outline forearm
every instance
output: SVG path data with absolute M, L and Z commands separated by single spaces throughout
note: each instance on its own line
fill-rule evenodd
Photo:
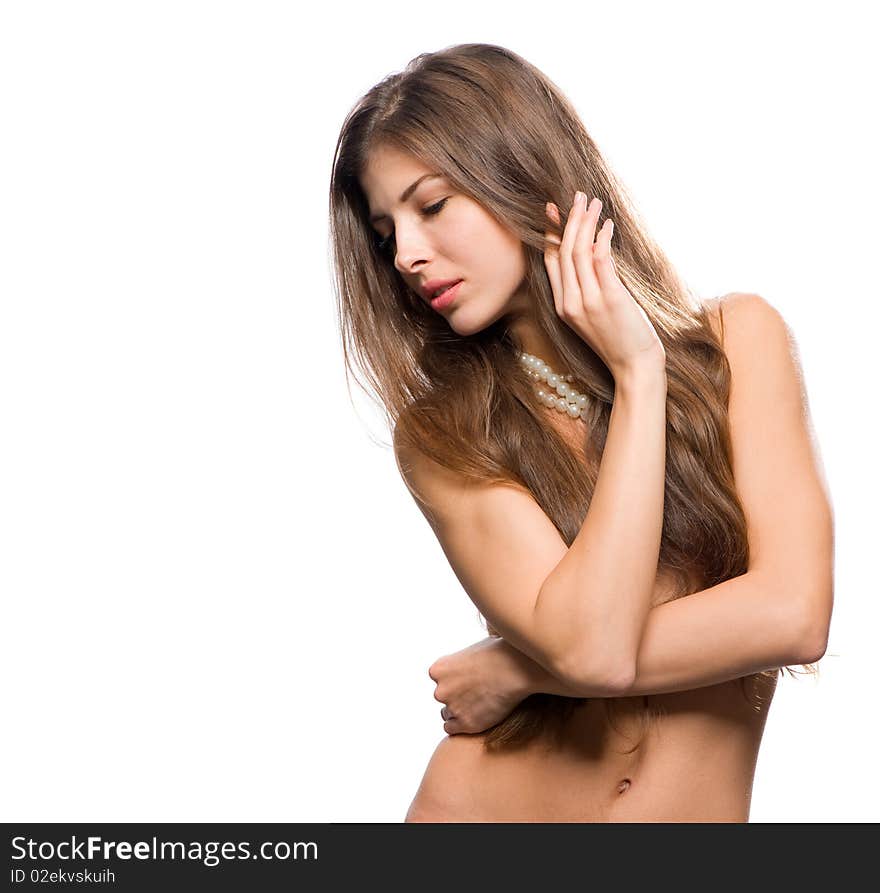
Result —
M 589 510 L 573 543 L 541 588 L 535 607 L 535 626 L 544 630 L 545 638 L 559 643 L 552 669 L 558 677 L 579 680 L 632 672 L 655 584 L 663 521 L 666 444 L 666 371 L 652 369 L 617 383 L 607 437 Z
M 510 663 L 518 675 L 511 677 L 523 697 L 538 691 L 572 697 L 632 696 L 691 690 L 774 668 L 810 663 L 821 658 L 821 649 L 813 640 L 803 596 L 794 583 L 784 581 L 780 576 L 749 572 L 709 588 L 658 606 L 649 612 L 637 657 L 635 681 L 624 691 L 611 691 L 598 684 L 577 684 L 559 679 L 523 654 Z M 504 647 L 516 651 L 507 642 Z
M 521 700 L 534 693 L 545 693 L 575 698 L 620 696 L 618 691 L 607 687 L 599 681 L 592 685 L 582 682 L 577 684 L 562 679 L 500 637 L 492 637 L 490 641 L 484 640 L 496 661 L 492 666 L 503 689 L 510 692 Z

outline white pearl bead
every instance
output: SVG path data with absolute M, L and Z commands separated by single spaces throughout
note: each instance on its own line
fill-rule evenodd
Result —
M 555 373 L 549 365 L 539 358 L 523 351 L 518 355 L 522 365 L 528 377 L 535 381 L 545 381 L 550 389 L 550 393 L 542 388 L 538 388 L 537 393 L 538 399 L 548 407 L 555 407 L 558 411 L 567 413 L 571 418 L 579 418 L 586 419 L 587 395 L 578 392 L 569 382 L 573 381 L 573 375 L 569 373 L 565 375 Z M 554 389 L 560 396 L 556 396 L 552 393 Z

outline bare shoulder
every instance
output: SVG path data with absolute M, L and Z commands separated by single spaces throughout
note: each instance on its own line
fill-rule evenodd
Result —
M 497 533 L 493 528 L 494 523 L 524 515 L 533 523 L 540 523 L 547 531 L 552 525 L 538 508 L 531 493 L 525 488 L 512 481 L 492 482 L 474 480 L 437 462 L 420 449 L 404 442 L 394 431 L 394 452 L 399 472 L 413 498 L 445 548 L 452 540 L 469 533 L 475 538 L 487 537 Z
M 753 329 L 756 325 L 768 331 L 772 338 L 772 330 L 779 331 L 780 327 L 788 328 L 780 311 L 768 300 L 759 294 L 746 292 L 734 292 L 716 299 L 719 313 L 723 315 L 725 327 L 729 324 L 740 327 L 746 325 Z
M 507 493 L 518 490 L 525 496 L 529 492 L 511 483 L 510 486 L 481 484 L 438 463 L 421 450 L 404 441 L 395 429 L 393 440 L 394 454 L 400 475 L 417 504 L 435 531 L 445 522 L 454 519 L 460 523 L 466 515 L 470 516 L 475 510 L 482 509 L 489 503 L 504 500 Z
M 724 348 L 731 366 L 731 388 L 742 392 L 744 387 L 776 387 L 778 396 L 786 396 L 790 404 L 797 403 L 800 410 L 805 410 L 806 396 L 800 357 L 794 332 L 779 310 L 767 299 L 755 293 L 732 293 L 719 300 L 719 315 L 723 318 Z
M 733 324 L 735 328 L 733 335 L 744 329 L 754 334 L 756 328 L 772 336 L 772 328 L 787 328 L 783 317 L 773 305 L 759 294 L 745 292 L 735 292 L 703 300 L 703 306 L 716 333 L 727 349 L 728 324 Z
M 757 437 L 754 425 L 771 420 L 760 416 L 772 415 L 775 421 L 787 418 L 791 422 L 809 422 L 801 363 L 794 333 L 782 314 L 770 301 L 755 293 L 732 293 L 719 300 L 719 314 L 723 319 L 724 347 L 731 369 L 730 417 L 731 427 L 745 426 L 742 439 Z

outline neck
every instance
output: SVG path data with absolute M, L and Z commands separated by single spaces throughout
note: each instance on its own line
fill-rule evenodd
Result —
M 523 352 L 531 354 L 538 357 L 546 363 L 555 371 L 563 374 L 567 373 L 566 365 L 553 344 L 536 325 L 532 320 L 521 319 L 512 322 L 508 330 L 515 342 Z

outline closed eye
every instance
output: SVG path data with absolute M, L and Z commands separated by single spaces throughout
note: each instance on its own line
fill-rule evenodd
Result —
M 437 215 L 449 199 L 447 197 L 430 206 L 423 209 L 422 213 L 425 215 Z M 379 251 L 383 252 L 387 249 L 394 238 L 393 230 L 388 236 L 378 241 L 377 246 Z

